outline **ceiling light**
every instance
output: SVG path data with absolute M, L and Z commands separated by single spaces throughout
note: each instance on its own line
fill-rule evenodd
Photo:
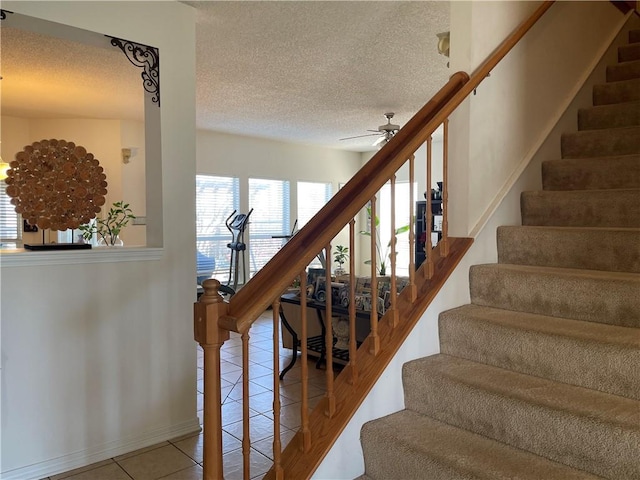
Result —
M 7 178 L 7 173 L 10 168 L 10 165 L 2 160 L 1 156 L 0 159 L 0 180 L 3 180 Z

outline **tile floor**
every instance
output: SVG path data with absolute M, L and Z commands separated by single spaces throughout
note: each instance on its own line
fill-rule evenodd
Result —
M 202 434 L 194 433 L 78 469 L 49 477 L 44 480 L 200 480 L 202 476 L 203 445 Z M 272 313 L 270 309 L 258 319 L 252 328 L 249 341 L 250 359 L 250 396 L 251 478 L 261 478 L 271 465 L 272 457 L 273 427 L 272 423 L 273 381 L 273 336 Z M 241 340 L 239 335 L 233 334 L 221 349 L 223 386 L 222 393 L 223 447 L 225 480 L 242 479 L 242 407 Z M 281 411 L 281 440 L 283 448 L 293 436 L 300 424 L 300 382 L 301 362 L 299 358 L 295 366 L 280 383 Z M 315 360 L 309 358 L 309 405 L 312 409 L 323 396 L 326 371 L 315 369 Z M 198 414 L 201 424 L 203 419 L 203 351 L 197 345 L 197 396 Z M 280 369 L 288 364 L 291 357 L 291 350 L 280 348 Z

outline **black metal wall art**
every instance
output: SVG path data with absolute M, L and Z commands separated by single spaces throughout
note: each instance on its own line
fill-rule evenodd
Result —
M 129 61 L 135 66 L 143 68 L 142 76 L 144 90 L 153 95 L 152 101 L 160 106 L 160 85 L 159 62 L 159 52 L 157 48 L 113 37 L 109 37 L 112 45 L 121 49 Z

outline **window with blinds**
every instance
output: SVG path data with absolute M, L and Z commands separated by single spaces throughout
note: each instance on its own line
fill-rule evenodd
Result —
M 332 183 L 308 182 L 297 182 L 297 212 L 298 228 L 303 227 L 330 199 L 332 195 Z
M 290 228 L 290 186 L 288 181 L 249 178 L 249 207 L 253 209 L 250 220 L 250 243 L 250 274 L 253 275 L 259 270 L 270 260 L 286 241 L 284 237 L 291 234 Z
M 6 244 L 11 246 L 15 246 L 19 242 L 21 237 L 20 220 L 19 216 L 15 211 L 15 207 L 10 202 L 11 198 L 6 195 L 6 185 L 3 180 L 0 183 L 0 242 L 3 246 Z
M 391 250 L 388 246 L 391 238 L 391 188 L 388 183 L 383 186 L 378 195 L 377 210 L 379 219 L 380 249 L 382 255 L 389 254 L 384 260 L 387 266 L 387 275 L 390 275 L 390 256 Z M 409 225 L 413 220 L 413 212 L 415 200 L 410 198 L 410 182 L 397 182 L 395 188 L 395 229 Z M 409 247 L 408 232 L 397 235 L 396 250 L 397 254 L 396 261 L 396 274 L 400 276 L 408 276 L 409 270 L 410 251 Z M 414 182 L 414 192 L 417 191 L 417 184 Z
M 197 273 L 199 282 L 213 275 L 224 279 L 228 276 L 230 257 L 230 251 L 226 245 L 232 241 L 231 234 L 227 228 L 225 222 L 235 209 L 238 214 L 240 208 L 239 179 L 234 177 L 227 177 L 204 175 L 196 175 L 196 213 Z

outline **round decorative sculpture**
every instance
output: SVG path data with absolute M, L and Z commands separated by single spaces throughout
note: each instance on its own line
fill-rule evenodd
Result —
M 18 213 L 32 225 L 36 225 L 42 229 L 62 230 L 75 229 L 93 219 L 105 203 L 107 190 L 106 174 L 96 158 L 83 147 L 64 140 L 51 139 L 32 143 L 17 154 L 7 173 L 6 192 Z

